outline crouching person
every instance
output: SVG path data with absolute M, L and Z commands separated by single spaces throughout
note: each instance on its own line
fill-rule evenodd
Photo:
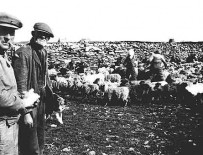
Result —
M 18 133 L 19 127 L 17 121 L 18 123 L 19 116 L 26 117 L 26 115 L 29 115 L 29 110 L 26 109 L 26 107 L 30 107 L 31 108 L 33 104 L 37 99 L 39 95 L 35 96 L 34 100 L 27 100 L 30 98 L 26 95 L 26 99 L 21 99 L 18 92 L 17 91 L 17 87 L 16 80 L 15 78 L 13 69 L 10 63 L 7 58 L 7 52 L 11 46 L 13 40 L 15 36 L 15 30 L 22 27 L 22 25 L 21 21 L 17 19 L 17 18 L 5 13 L 0 13 L 0 154 L 3 155 L 18 155 Z
M 19 145 L 20 155 L 43 155 L 44 148 L 45 128 L 45 100 L 46 88 L 51 89 L 49 82 L 48 74 L 47 57 L 47 52 L 44 48 L 50 38 L 54 36 L 51 29 L 47 24 L 43 23 L 36 23 L 33 28 L 35 29 L 31 33 L 32 37 L 29 43 L 24 47 L 19 48 L 15 53 L 15 57 L 13 60 L 13 65 L 18 88 L 18 91 L 21 93 L 30 89 L 33 88 L 35 92 L 40 95 L 40 100 L 36 108 L 35 108 L 27 115 L 21 117 L 19 123 Z

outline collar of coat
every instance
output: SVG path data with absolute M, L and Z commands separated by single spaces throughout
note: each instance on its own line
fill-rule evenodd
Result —
M 34 41 L 34 39 L 33 37 L 30 41 L 29 45 L 31 46 L 31 49 L 33 49 L 33 58 L 40 66 L 41 68 L 42 66 L 42 65 L 39 57 L 37 53 L 38 52 L 43 52 L 41 53 L 45 52 L 45 57 L 47 57 L 46 54 L 46 50 L 43 48 L 44 47 L 38 44 Z

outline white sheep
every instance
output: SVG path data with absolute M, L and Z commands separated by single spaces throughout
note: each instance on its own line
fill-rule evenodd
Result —
M 118 83 L 114 83 L 106 82 L 104 85 L 102 90 L 104 91 L 104 101 L 105 105 L 111 104 L 115 104 L 117 102 L 119 104 L 123 104 L 123 102 L 125 106 L 127 105 L 129 97 L 129 87 L 124 87 L 126 86 L 119 87 Z
M 120 83 L 121 81 L 121 76 L 118 74 L 109 74 L 105 76 L 105 81 L 116 82 Z
M 82 90 L 82 95 L 84 98 L 85 100 L 85 98 L 90 99 L 91 97 L 94 98 L 98 95 L 97 94 L 100 90 L 99 91 L 99 86 L 96 84 L 85 83 L 81 86 Z
M 84 75 L 82 78 L 84 83 L 85 82 L 92 84 L 94 83 L 96 79 L 101 79 L 99 80 L 104 81 L 105 76 L 103 75 L 105 74 L 99 73 L 98 74 L 94 74 L 90 75 L 92 74 Z
M 23 99 L 22 100 L 24 107 L 30 107 L 35 106 L 34 103 L 41 97 L 36 93 L 34 93 L 34 89 L 31 89 L 28 91 L 23 92 Z
M 203 83 L 198 83 L 194 84 L 191 84 L 186 87 L 186 91 L 187 90 L 192 94 L 195 96 L 199 93 L 201 93 L 199 94 L 203 93 Z

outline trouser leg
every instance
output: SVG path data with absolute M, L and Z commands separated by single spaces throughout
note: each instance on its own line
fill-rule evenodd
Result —
M 0 155 L 18 155 L 18 130 L 19 128 L 17 123 L 17 119 L 14 119 L 10 120 L 0 120 Z
M 153 77 L 151 81 L 155 82 L 158 81 L 163 81 L 164 79 L 164 77 L 162 69 L 158 68 L 152 70 Z
M 33 127 L 34 128 L 29 128 L 29 127 L 23 124 L 20 124 L 19 131 L 19 145 L 20 155 L 39 155 L 39 148 L 37 134 L 37 128 Z

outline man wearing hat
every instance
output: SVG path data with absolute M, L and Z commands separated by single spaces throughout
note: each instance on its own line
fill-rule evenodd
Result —
M 15 30 L 21 28 L 22 26 L 22 22 L 15 17 L 14 17 L 6 13 L 0 13 L 0 154 L 3 155 L 18 155 L 18 126 L 17 122 L 19 118 L 20 113 L 22 117 L 28 115 L 28 110 L 24 107 L 28 107 L 25 104 L 25 100 L 20 98 L 17 89 L 16 79 L 15 78 L 13 69 L 10 63 L 7 58 L 7 53 L 6 53 L 9 49 L 10 48 L 15 36 Z M 30 104 L 31 106 L 34 102 L 34 101 Z
M 42 155 L 44 148 L 44 140 L 45 118 L 45 90 L 48 89 L 52 93 L 49 82 L 47 66 L 47 52 L 44 47 L 47 43 L 49 41 L 50 37 L 54 37 L 51 28 L 47 24 L 43 23 L 35 23 L 33 28 L 35 29 L 31 33 L 32 37 L 29 43 L 24 47 L 19 48 L 15 53 L 16 57 L 13 60 L 13 65 L 14 69 L 19 92 L 21 93 L 30 89 L 33 88 L 36 93 L 40 94 L 40 101 L 37 106 L 37 107 L 32 110 L 29 115 L 20 118 L 19 125 L 20 125 L 19 132 L 19 145 L 20 155 Z
M 126 78 L 132 81 L 136 80 L 137 78 L 138 72 L 137 65 L 137 61 L 134 54 L 134 49 L 130 49 L 128 52 L 128 54 L 124 61 L 124 66 L 126 66 Z
M 167 68 L 167 64 L 164 57 L 161 53 L 161 50 L 158 49 L 154 51 L 154 54 L 153 52 L 149 59 L 150 67 L 150 73 L 152 77 L 151 81 L 155 82 L 157 81 L 161 81 L 165 80 L 164 78 L 163 69 L 163 65 L 166 69 Z

